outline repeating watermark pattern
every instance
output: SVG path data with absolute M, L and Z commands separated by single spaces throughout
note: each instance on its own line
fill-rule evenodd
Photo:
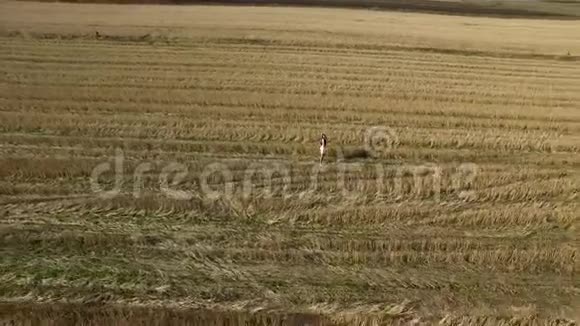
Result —
M 132 162 L 130 169 L 126 165 L 125 153 L 120 149 L 116 149 L 112 160 L 98 164 L 91 173 L 90 184 L 92 191 L 101 198 L 110 199 L 120 195 L 132 194 L 134 198 L 141 198 L 145 192 L 154 191 L 173 200 L 190 200 L 195 197 L 209 199 L 239 199 L 266 198 L 298 199 L 314 195 L 329 195 L 346 199 L 353 199 L 371 196 L 390 199 L 395 201 L 420 199 L 436 201 L 463 200 L 474 200 L 476 193 L 471 189 L 479 172 L 478 166 L 470 162 L 444 165 L 432 163 L 420 164 L 396 164 L 380 159 L 387 153 L 394 150 L 400 144 L 398 135 L 393 129 L 385 127 L 371 127 L 364 132 L 364 150 L 370 154 L 371 160 L 348 161 L 341 150 L 337 149 L 336 161 L 319 164 L 314 157 L 312 163 L 293 164 L 269 163 L 265 161 L 251 162 L 241 171 L 220 161 L 207 164 L 191 172 L 186 164 L 175 162 L 169 162 L 162 164 L 150 162 Z

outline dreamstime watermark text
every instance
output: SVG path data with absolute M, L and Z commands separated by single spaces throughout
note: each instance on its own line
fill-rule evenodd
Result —
M 466 162 L 441 164 L 431 163 L 414 164 L 410 163 L 396 163 L 385 159 L 399 147 L 401 141 L 395 130 L 387 127 L 372 127 L 364 131 L 362 146 L 350 151 L 363 151 L 357 155 L 349 154 L 340 147 L 336 148 L 334 157 L 319 165 L 314 156 L 311 162 L 286 163 L 282 161 L 271 163 L 269 159 L 231 164 L 226 160 L 210 161 L 201 165 L 198 160 L 192 166 L 181 162 L 137 162 L 127 159 L 124 150 L 116 149 L 112 158 L 95 166 L 90 177 L 91 190 L 101 198 L 111 199 L 121 195 L 131 195 L 136 198 L 152 193 L 176 200 L 189 200 L 193 198 L 216 199 L 220 198 L 233 199 L 271 198 L 290 199 L 302 198 L 307 195 L 331 196 L 341 198 L 380 197 L 396 201 L 405 200 L 421 200 L 445 201 L 469 198 L 474 199 L 475 193 L 472 188 L 480 169 L 475 163 Z

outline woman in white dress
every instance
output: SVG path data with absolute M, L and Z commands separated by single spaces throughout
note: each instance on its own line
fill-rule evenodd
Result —
M 324 157 L 326 153 L 327 143 L 328 142 L 327 139 L 326 135 L 323 133 L 320 140 L 320 164 L 322 164 Z

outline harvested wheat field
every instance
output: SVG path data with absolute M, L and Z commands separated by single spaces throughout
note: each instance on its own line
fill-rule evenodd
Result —
M 578 274 L 578 232 L 580 171 L 580 22 L 463 17 L 337 9 L 63 4 L 2 1 L 0 7 L 0 320 L 6 324 L 96 325 L 572 325 L 580 320 L 580 278 Z M 328 153 L 320 166 L 318 139 L 322 132 L 329 136 Z

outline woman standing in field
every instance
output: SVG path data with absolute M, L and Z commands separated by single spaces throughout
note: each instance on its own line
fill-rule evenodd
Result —
M 324 157 L 326 153 L 327 141 L 328 143 L 326 135 L 323 133 L 320 140 L 320 164 L 322 164 Z

